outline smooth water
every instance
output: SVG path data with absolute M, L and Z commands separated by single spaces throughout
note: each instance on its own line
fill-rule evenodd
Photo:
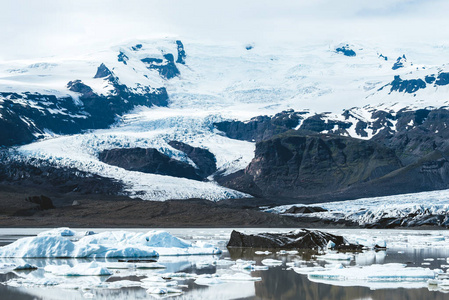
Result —
M 245 272 L 232 270 L 230 265 L 224 265 L 213 263 L 222 260 L 235 260 L 240 259 L 256 261 L 256 265 L 262 265 L 261 261 L 268 258 L 280 260 L 284 263 L 280 266 L 271 267 L 267 270 L 246 272 L 254 277 L 261 277 L 262 281 L 237 281 L 207 286 L 194 284 L 194 279 L 176 279 L 181 286 L 183 293 L 170 299 L 346 299 L 449 299 L 449 295 L 442 290 L 429 287 L 425 281 L 406 285 L 400 282 L 385 284 L 378 282 L 375 288 L 360 286 L 344 286 L 345 282 L 336 280 L 323 283 L 316 283 L 309 280 L 306 275 L 298 274 L 286 265 L 325 265 L 323 261 L 317 260 L 314 252 L 304 251 L 294 255 L 279 254 L 274 249 L 270 255 L 256 255 L 254 251 L 262 249 L 226 249 L 225 245 L 232 229 L 165 229 L 174 235 L 189 240 L 205 240 L 216 243 L 223 251 L 222 256 L 194 256 L 160 257 L 157 261 L 167 269 L 130 271 L 116 270 L 113 276 L 88 276 L 67 278 L 67 283 L 73 283 L 70 287 L 46 286 L 13 286 L 0 284 L 0 299 L 84 299 L 88 298 L 99 299 L 145 299 L 164 298 L 164 296 L 150 294 L 142 287 L 102 288 L 85 288 L 105 281 L 110 282 L 124 280 L 138 281 L 153 274 L 182 272 L 198 274 L 220 274 Z M 390 246 L 386 251 L 368 251 L 355 255 L 355 260 L 343 262 L 347 266 L 359 266 L 375 264 L 403 263 L 410 267 L 418 267 L 447 270 L 449 254 L 449 231 L 383 230 L 327 230 L 333 233 L 351 237 L 384 238 Z M 4 245 L 24 236 L 34 235 L 46 229 L 0 229 L 0 245 Z M 50 264 L 67 264 L 72 265 L 90 260 L 64 259 L 26 259 L 25 261 L 40 267 Z M 43 269 L 32 271 L 15 271 L 0 275 L 0 283 L 31 273 L 38 279 L 45 276 Z M 246 232 L 286 232 L 290 229 L 241 229 Z M 13 262 L 17 259 L 0 259 L 1 263 Z M 148 229 L 125 229 L 131 231 L 148 231 Z M 117 229 L 92 229 L 97 232 Z

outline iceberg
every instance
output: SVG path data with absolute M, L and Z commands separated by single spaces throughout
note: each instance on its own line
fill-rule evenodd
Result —
M 169 255 L 173 256 L 184 255 L 200 255 L 221 254 L 221 250 L 209 244 L 196 243 L 195 244 L 176 237 L 167 232 L 154 230 L 146 233 L 125 231 L 108 231 L 92 235 L 87 235 L 81 234 L 82 237 L 77 241 L 71 241 L 66 237 L 61 235 L 61 231 L 65 234 L 73 231 L 67 228 L 63 230 L 59 229 L 49 231 L 35 237 L 30 237 L 22 238 L 6 246 L 0 247 L 0 257 L 44 258 L 116 258 L 132 258 L 157 257 L 160 255 Z M 80 236 L 75 232 L 73 232 L 75 236 Z

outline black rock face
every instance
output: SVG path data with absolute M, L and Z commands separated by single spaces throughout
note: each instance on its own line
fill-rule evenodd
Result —
M 350 57 L 354 57 L 356 56 L 356 52 L 355 51 L 351 49 L 349 45 L 344 45 L 346 46 L 339 47 L 334 50 L 338 53 L 341 53 L 346 56 Z
M 138 51 L 142 49 L 143 45 L 142 47 L 142 44 L 137 44 L 134 46 L 132 46 L 132 50 L 134 51 Z
M 424 80 L 420 79 L 418 79 L 402 80 L 399 75 L 396 75 L 391 83 L 391 87 L 390 92 L 397 91 L 397 92 L 414 93 L 420 89 L 424 89 L 426 88 L 426 84 Z
M 359 245 L 350 244 L 341 236 L 334 235 L 316 230 L 301 229 L 283 234 L 277 233 L 262 233 L 253 235 L 249 234 L 249 235 L 233 230 L 229 241 L 227 247 L 231 248 L 235 247 L 242 248 L 246 248 L 287 249 L 315 249 L 313 250 L 325 249 L 331 240 L 335 245 L 334 249 L 339 250 L 361 250 L 363 246 Z
M 435 76 L 433 75 L 428 75 L 425 77 L 425 81 L 427 84 L 431 84 L 435 82 L 436 80 Z
M 108 77 L 112 75 L 112 72 L 102 63 L 98 68 L 96 73 L 94 77 L 95 78 L 104 78 Z
M 120 52 L 118 56 L 118 60 L 119 62 L 123 62 L 126 66 L 127 65 L 127 61 L 129 60 L 128 56 L 125 53 L 121 52 Z
M 346 122 L 334 120 L 325 120 L 323 114 L 317 114 L 306 119 L 301 123 L 300 129 L 305 130 L 316 132 L 328 131 L 329 133 L 342 134 L 344 133 L 346 129 L 350 128 L 353 124 L 350 122 Z
M 404 63 L 406 62 L 406 58 L 404 54 L 402 57 L 398 57 L 397 61 L 394 64 L 392 68 L 392 70 L 396 70 L 400 68 L 404 67 Z
M 191 146 L 187 144 L 181 142 L 175 141 L 170 141 L 168 144 L 172 147 L 185 153 L 196 165 L 199 169 L 197 173 L 202 177 L 206 178 L 211 175 L 217 171 L 216 162 L 216 158 L 211 152 L 206 149 Z
M 85 172 L 72 168 L 66 168 L 54 165 L 46 161 L 34 159 L 28 160 L 24 160 L 12 151 L 4 151 L 0 152 L 0 185 L 9 186 L 23 187 L 24 190 L 33 189 L 45 190 L 52 193 L 69 193 L 92 194 L 115 195 L 124 195 L 124 183 Z M 46 207 L 50 206 L 44 198 L 41 203 Z
M 163 54 L 163 59 L 155 58 L 145 58 L 141 60 L 145 64 L 148 69 L 154 69 L 158 71 L 161 77 L 165 78 L 166 79 L 171 79 L 179 75 L 180 73 L 174 62 L 174 58 L 172 54 L 165 54 L 164 56 Z
M 161 153 L 155 149 L 150 148 L 146 149 L 140 148 L 132 148 L 130 149 L 116 149 L 106 150 L 100 153 L 99 156 L 100 161 L 132 171 L 137 171 L 141 172 L 179 177 L 197 180 L 203 180 L 203 178 L 197 174 L 196 169 L 187 163 L 182 162 L 171 158 Z
M 176 62 L 176 63 L 185 64 L 186 53 L 184 47 L 183 43 L 179 40 L 176 41 L 177 47 L 178 56 Z
M 435 85 L 441 86 L 448 85 L 449 83 L 449 72 L 443 72 L 439 74 L 437 80 L 435 81 Z
M 217 129 L 224 132 L 229 137 L 234 139 L 250 141 L 260 141 L 269 138 L 273 136 L 287 131 L 298 126 L 302 118 L 302 112 L 284 111 L 272 117 L 264 116 L 253 117 L 249 122 L 233 121 L 225 121 L 213 124 Z
M 402 167 L 401 163 L 396 156 L 394 151 L 373 142 L 332 135 L 320 135 L 316 134 L 302 135 L 301 132 L 290 131 L 256 144 L 255 157 L 245 171 L 227 176 L 218 181 L 222 185 L 261 197 L 273 197 L 296 198 L 331 193 L 341 193 L 349 187 L 376 179 Z

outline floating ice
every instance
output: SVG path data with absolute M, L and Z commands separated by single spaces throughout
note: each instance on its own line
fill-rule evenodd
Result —
M 340 261 L 349 261 L 353 259 L 354 257 L 354 256 L 350 254 L 340 253 L 326 253 L 325 255 L 319 256 L 318 255 L 317 260 L 323 260 Z
M 200 285 L 208 286 L 213 285 L 220 284 L 224 283 L 224 281 L 220 279 L 220 276 L 215 274 L 214 275 L 208 274 L 206 275 L 201 275 L 195 280 L 195 284 Z
M 261 261 L 262 264 L 268 266 L 279 266 L 283 264 L 284 263 L 280 260 L 270 259 L 265 259 Z
M 44 235 L 19 239 L 13 243 L 0 248 L 0 257 L 20 257 L 37 258 L 41 257 L 64 258 L 105 257 L 111 258 L 114 257 L 130 257 L 134 258 L 147 257 L 156 257 L 160 255 L 189 255 L 212 254 L 220 254 L 221 250 L 209 244 L 194 244 L 176 237 L 164 231 L 151 231 L 147 233 L 142 233 L 123 231 L 109 231 L 82 237 L 77 242 L 73 242 L 57 234 L 59 230 L 49 231 Z
M 258 255 L 269 255 L 273 253 L 269 251 L 268 251 L 255 251 L 255 254 Z
M 413 267 L 408 267 L 404 264 L 391 263 L 391 264 L 363 266 L 364 267 L 354 267 L 327 269 L 320 270 L 308 273 L 308 277 L 311 281 L 338 285 L 347 286 L 368 286 L 372 288 L 403 287 L 422 287 L 425 282 L 430 279 L 434 279 L 439 272 L 431 270 L 427 268 Z M 407 285 L 403 283 L 415 283 L 417 282 L 421 284 Z M 397 284 L 392 285 L 386 284 L 392 282 Z M 398 287 L 397 283 L 401 283 Z

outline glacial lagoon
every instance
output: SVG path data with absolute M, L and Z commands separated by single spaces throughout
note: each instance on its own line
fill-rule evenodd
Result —
M 194 255 L 166 255 L 138 260 L 99 257 L 75 258 L 0 258 L 0 299 L 158 299 L 162 298 L 179 299 L 414 299 L 449 299 L 449 287 L 446 283 L 446 272 L 449 267 L 449 231 L 435 230 L 324 229 L 324 231 L 345 236 L 349 241 L 369 245 L 385 241 L 387 250 L 367 249 L 360 253 L 335 253 L 329 250 L 316 252 L 312 251 L 285 251 L 277 249 L 227 249 L 226 244 L 232 229 L 225 228 L 213 229 L 186 228 L 182 229 L 160 229 L 171 234 L 164 236 L 164 240 L 170 239 L 170 235 L 183 239 L 187 244 L 200 245 L 199 249 L 220 249 L 212 254 Z M 22 238 L 41 234 L 49 229 L 23 228 L 0 229 L 0 246 L 8 245 Z M 90 234 L 111 231 L 118 233 L 124 231 L 146 235 L 151 229 L 104 229 L 92 228 Z M 269 232 L 286 232 L 295 229 L 260 229 L 237 229 L 246 233 Z M 85 234 L 86 229 L 72 229 L 77 235 L 63 237 L 75 241 Z M 27 265 L 38 267 L 33 270 L 13 270 L 18 266 Z

